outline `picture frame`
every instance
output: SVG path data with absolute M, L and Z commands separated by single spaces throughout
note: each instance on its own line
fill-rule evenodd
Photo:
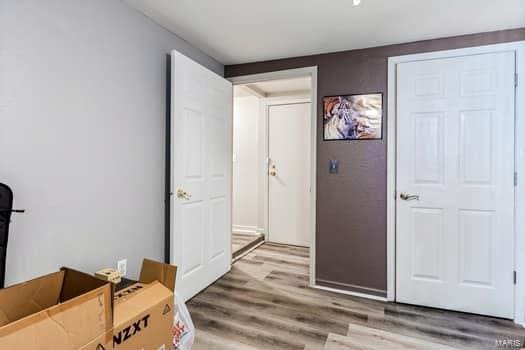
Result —
M 369 93 L 326 96 L 323 99 L 323 141 L 329 141 L 375 140 L 382 140 L 383 136 L 383 92 Z

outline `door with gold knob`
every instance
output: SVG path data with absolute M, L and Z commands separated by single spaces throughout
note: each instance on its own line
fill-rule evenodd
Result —
M 173 191 L 172 204 L 171 263 L 178 265 L 177 287 L 178 297 L 185 301 L 204 289 L 228 271 L 231 265 L 231 170 L 232 138 L 232 88 L 231 83 L 177 52 L 172 52 L 172 106 L 171 110 L 172 128 L 172 187 Z
M 311 103 L 295 103 L 291 104 L 269 105 L 268 110 L 268 148 L 269 152 L 268 177 L 268 238 L 270 242 L 303 246 L 309 246 L 308 227 L 309 207 L 310 166 L 310 127 Z

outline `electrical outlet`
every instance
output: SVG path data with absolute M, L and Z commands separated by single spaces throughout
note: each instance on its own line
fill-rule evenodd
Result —
M 125 277 L 127 273 L 127 259 L 122 259 L 124 260 L 119 260 L 117 263 L 117 269 L 119 272 L 121 276 L 121 277 Z

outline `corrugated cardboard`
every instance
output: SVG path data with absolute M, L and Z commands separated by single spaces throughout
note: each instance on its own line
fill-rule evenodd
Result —
M 158 281 L 164 285 L 167 288 L 173 292 L 175 289 L 175 282 L 176 280 L 177 266 L 162 263 L 147 259 L 144 259 L 141 270 L 139 282 L 146 284 L 154 281 Z
M 116 350 L 172 350 L 174 311 L 174 293 L 176 273 L 177 269 L 173 266 L 145 259 L 142 266 L 139 282 L 115 294 L 114 309 L 114 322 L 113 345 Z
M 65 350 L 112 350 L 112 289 L 111 284 L 88 275 L 71 269 L 62 268 L 61 271 L 0 290 L 0 349 Z

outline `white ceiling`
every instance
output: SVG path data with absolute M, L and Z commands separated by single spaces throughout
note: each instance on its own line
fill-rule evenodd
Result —
M 262 97 L 293 96 L 291 95 L 307 95 L 310 93 L 311 85 L 311 77 L 304 77 L 302 78 L 286 79 L 266 81 L 235 86 L 234 91 L 235 97 L 253 96 Z
M 350 0 L 124 0 L 163 26 L 224 64 L 233 64 L 377 46 L 450 36 L 514 28 L 525 27 L 525 0 L 363 0 L 360 6 L 355 7 Z

